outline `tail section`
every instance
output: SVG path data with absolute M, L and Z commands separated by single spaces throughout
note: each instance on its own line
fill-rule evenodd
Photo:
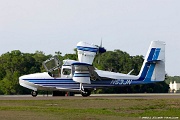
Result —
M 140 80 L 144 80 L 144 82 L 163 81 L 164 81 L 165 77 L 165 42 L 161 41 L 152 41 L 147 53 L 147 54 L 143 63 L 143 65 L 139 74 Z

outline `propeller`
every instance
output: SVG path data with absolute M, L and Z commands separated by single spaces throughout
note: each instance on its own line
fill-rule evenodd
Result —
M 99 54 L 106 52 L 106 50 L 103 46 L 102 48 L 102 38 L 101 41 L 100 46 L 96 45 L 98 48 L 98 52 L 96 53 L 101 53 Z
M 98 48 L 98 53 L 97 51 L 98 57 L 98 65 L 100 61 L 100 58 L 101 54 L 106 52 L 106 50 L 103 46 L 102 48 L 102 37 L 101 40 L 100 46 L 96 45 Z

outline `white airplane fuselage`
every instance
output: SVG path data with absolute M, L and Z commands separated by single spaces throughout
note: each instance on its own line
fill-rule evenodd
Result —
M 52 77 L 47 73 L 49 72 L 45 72 L 43 73 L 38 73 L 26 75 L 20 77 L 19 80 L 20 85 L 35 91 L 40 90 L 53 90 L 66 91 L 70 91 L 81 92 L 80 87 L 80 83 L 76 82 L 72 79 L 73 78 L 69 76 L 62 78 L 63 77 L 58 77 L 56 78 Z M 125 86 L 130 85 L 143 83 L 143 80 L 137 79 L 138 78 L 137 76 L 133 76 L 129 75 L 130 76 L 122 76 L 122 78 L 120 79 L 105 79 L 93 81 L 92 79 L 91 84 L 83 84 L 84 88 L 91 89 L 101 88 L 106 87 L 121 86 Z

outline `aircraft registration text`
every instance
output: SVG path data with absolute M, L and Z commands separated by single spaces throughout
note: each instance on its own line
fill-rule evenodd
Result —
M 118 79 L 120 80 L 112 80 L 110 84 L 117 85 L 131 85 L 132 81 L 133 80 L 128 79 L 130 80 Z

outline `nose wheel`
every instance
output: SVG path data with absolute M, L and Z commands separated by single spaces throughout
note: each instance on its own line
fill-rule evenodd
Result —
M 37 91 L 32 91 L 31 94 L 33 97 L 36 97 L 38 93 Z

